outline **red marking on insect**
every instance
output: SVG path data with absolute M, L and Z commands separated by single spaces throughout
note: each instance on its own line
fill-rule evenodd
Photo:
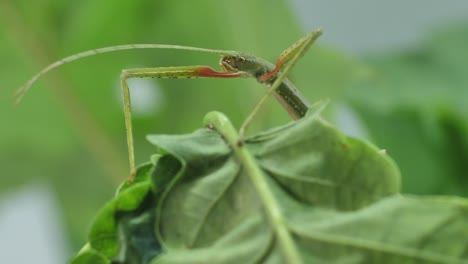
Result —
M 278 60 L 274 69 L 270 72 L 264 75 L 259 78 L 260 81 L 263 82 L 267 80 L 278 73 L 279 71 L 283 66 L 282 62 L 283 58 L 283 54 Z
M 199 67 L 196 71 L 197 76 L 204 77 L 209 77 L 228 78 L 232 78 L 239 77 L 242 75 L 238 72 L 220 72 L 213 69 L 211 67 L 203 66 L 204 67 Z

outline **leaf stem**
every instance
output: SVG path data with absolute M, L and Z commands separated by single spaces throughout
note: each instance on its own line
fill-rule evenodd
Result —
M 261 201 L 265 207 L 266 212 L 275 233 L 280 246 L 288 263 L 303 263 L 301 256 L 289 231 L 282 213 L 280 206 L 271 190 L 266 178 L 263 172 L 257 164 L 253 156 L 244 145 L 238 145 L 239 136 L 236 130 L 232 124 L 224 114 L 217 112 L 210 112 L 205 117 L 204 124 L 215 128 L 223 136 L 230 146 L 231 146 L 245 168 L 259 194 Z

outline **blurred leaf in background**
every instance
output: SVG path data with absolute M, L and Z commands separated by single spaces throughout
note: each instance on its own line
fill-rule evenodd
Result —
M 164 43 L 249 52 L 274 62 L 281 52 L 305 33 L 299 26 L 286 1 L 216 1 L 205 0 L 193 1 L 146 0 L 138 1 L 109 0 L 97 1 L 65 1 L 61 0 L 19 1 L 0 1 L 0 77 L 2 85 L 0 100 L 0 117 L 3 121 L 0 130 L 0 161 L 4 177 L 0 177 L 0 191 L 7 191 L 26 183 L 47 181 L 52 185 L 62 206 L 73 247 L 77 249 L 85 240 L 87 226 L 97 209 L 110 197 L 118 182 L 126 177 L 128 173 L 125 134 L 119 84 L 120 70 L 126 68 L 209 64 L 216 68 L 219 57 L 180 51 L 137 50 L 96 56 L 67 65 L 46 76 L 36 84 L 18 107 L 12 108 L 13 99 L 9 95 L 42 67 L 62 57 L 88 49 L 128 43 Z M 199 127 L 201 117 L 210 110 L 224 111 L 237 126 L 251 109 L 265 89 L 253 80 L 200 80 L 152 80 L 133 83 L 135 112 L 133 121 L 135 133 L 137 162 L 146 161 L 153 150 L 143 136 L 152 133 L 187 133 Z M 357 66 L 353 60 L 334 50 L 315 46 L 296 67 L 291 78 L 311 101 L 327 97 L 337 101 L 341 99 L 345 89 L 355 75 Z M 254 122 L 253 131 L 288 122 L 288 116 L 273 100 Z
M 357 82 L 349 91 L 348 96 L 351 104 L 363 121 L 371 136 L 378 145 L 387 149 L 388 153 L 395 159 L 402 172 L 402 182 L 403 192 L 418 194 L 444 194 L 468 196 L 468 76 L 466 68 L 468 61 L 467 47 L 468 43 L 468 26 L 454 28 L 436 33 L 416 49 L 402 53 L 371 56 L 365 60 L 374 72 L 369 80 Z

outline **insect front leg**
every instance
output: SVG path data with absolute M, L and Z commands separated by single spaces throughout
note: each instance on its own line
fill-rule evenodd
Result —
M 131 78 L 229 78 L 244 77 L 243 72 L 219 72 L 207 66 L 183 66 L 179 67 L 170 67 L 148 68 L 127 69 L 123 70 L 120 77 L 123 97 L 124 111 L 125 123 L 127 138 L 128 152 L 130 171 L 130 176 L 128 180 L 129 183 L 133 182 L 136 175 L 133 135 L 131 111 L 131 101 L 129 88 L 127 80 Z

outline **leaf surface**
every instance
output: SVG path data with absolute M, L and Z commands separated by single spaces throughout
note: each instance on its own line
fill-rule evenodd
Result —
M 147 139 L 157 147 L 158 155 L 153 161 L 139 168 L 136 183 L 121 188 L 116 197 L 102 210 L 94 224 L 90 236 L 90 247 L 79 255 L 79 259 L 104 256 L 115 263 L 286 263 L 290 260 L 281 237 L 276 233 L 280 224 L 292 238 L 292 248 L 298 252 L 302 263 L 466 263 L 468 259 L 468 201 L 462 198 L 403 196 L 399 195 L 399 172 L 392 160 L 374 146 L 345 136 L 315 113 L 299 121 L 262 133 L 247 140 L 245 145 L 259 167 L 277 206 L 284 223 L 271 222 L 269 209 L 248 168 L 241 157 L 233 152 L 234 147 L 225 142 L 225 134 L 209 129 L 200 129 L 189 135 L 151 135 Z

